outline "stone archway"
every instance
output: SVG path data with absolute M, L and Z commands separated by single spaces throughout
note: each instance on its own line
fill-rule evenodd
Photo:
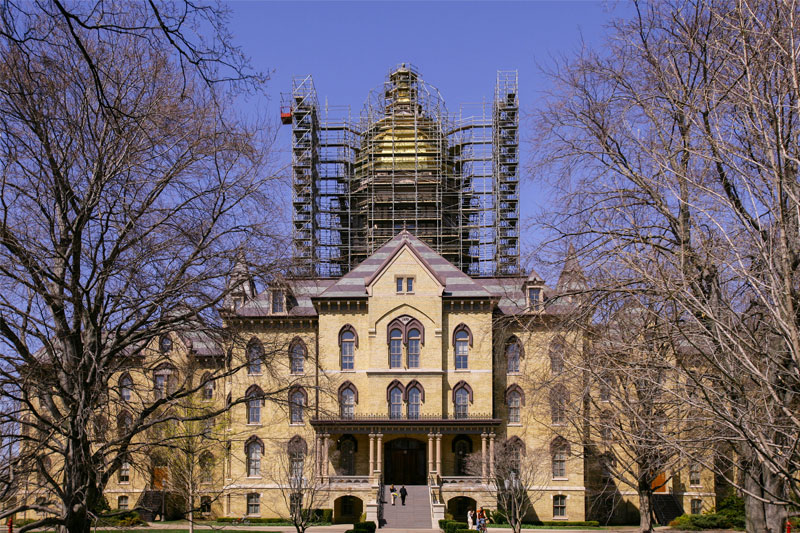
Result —
M 473 510 L 477 510 L 477 502 L 472 498 L 464 496 L 459 496 L 450 499 L 447 503 L 447 512 L 453 516 L 454 520 L 462 522 L 467 522 L 467 511 L 471 509 Z
M 349 495 L 345 496 L 341 496 L 334 501 L 333 523 L 354 523 L 359 521 L 362 513 L 363 513 L 363 501 L 357 497 Z

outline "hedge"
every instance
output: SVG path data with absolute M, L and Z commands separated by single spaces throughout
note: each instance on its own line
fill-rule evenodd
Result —
M 373 520 L 368 522 L 361 522 L 353 524 L 353 529 L 359 533 L 363 533 L 365 531 L 369 533 L 375 533 L 377 526 Z
M 600 525 L 598 521 L 527 521 L 522 524 L 522 529 L 523 529 L 541 526 L 554 527 L 599 527 Z M 510 528 L 511 526 L 507 524 L 501 524 L 489 523 L 487 527 L 496 528 Z
M 735 526 L 733 522 L 738 522 L 738 520 L 733 520 L 728 516 L 717 513 L 710 514 L 690 515 L 685 514 L 678 517 L 668 524 L 673 529 L 691 531 L 696 531 L 706 529 L 729 529 L 735 527 L 744 527 L 743 520 L 741 525 Z
M 454 521 L 449 521 L 446 525 L 445 533 L 455 533 L 459 530 L 468 529 L 468 524 L 464 522 Z
M 446 528 L 446 524 L 452 520 L 446 519 L 441 519 L 438 521 L 439 527 L 441 530 L 445 530 Z
M 279 524 L 294 525 L 290 522 L 289 522 L 282 518 L 255 518 L 244 517 L 244 521 L 246 521 L 252 524 Z M 220 517 L 215 519 L 216 522 L 223 523 L 237 523 L 243 520 L 241 517 Z

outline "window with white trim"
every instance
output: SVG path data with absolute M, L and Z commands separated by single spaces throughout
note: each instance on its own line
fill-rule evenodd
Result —
M 566 495 L 553 495 L 553 518 L 561 518 L 566 517 Z
M 419 389 L 415 386 L 414 386 L 407 390 L 408 397 L 407 412 L 407 419 L 418 419 L 420 414 L 421 394 Z
M 468 367 L 469 333 L 464 330 L 459 330 L 455 336 L 455 366 L 456 370 L 461 370 L 469 368 Z
M 421 337 L 419 329 L 411 329 L 408 334 L 407 361 L 407 368 L 419 368 L 420 362 L 420 347 Z
M 257 493 L 248 493 L 247 496 L 247 515 L 260 515 L 260 495 Z
M 121 510 L 128 510 L 129 508 L 129 497 L 124 495 L 118 497 L 118 509 Z

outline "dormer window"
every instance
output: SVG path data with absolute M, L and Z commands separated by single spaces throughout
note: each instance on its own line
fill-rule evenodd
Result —
M 285 312 L 285 304 L 284 291 L 278 289 L 272 290 L 271 294 L 272 312 L 273 314 Z
M 530 287 L 527 289 L 528 297 L 528 304 L 531 310 L 536 311 L 540 311 L 542 308 L 542 291 L 540 287 Z
M 396 292 L 399 294 L 413 294 L 414 290 L 414 277 L 396 277 Z

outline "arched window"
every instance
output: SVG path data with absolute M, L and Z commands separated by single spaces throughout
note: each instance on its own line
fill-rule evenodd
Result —
M 391 388 L 389 392 L 389 414 L 390 418 L 394 419 L 398 419 L 402 418 L 402 405 L 403 391 L 400 387 L 396 386 Z
M 119 483 L 130 483 L 130 473 L 131 469 L 130 458 L 127 456 L 123 458 L 118 471 L 118 479 Z
M 133 387 L 133 381 L 130 375 L 126 373 L 120 379 L 119 383 L 120 397 L 123 401 L 128 402 L 131 400 L 132 391 Z
M 106 432 L 108 428 L 107 424 L 107 420 L 105 416 L 101 415 L 96 415 L 93 422 L 93 431 L 95 438 L 98 442 L 106 442 L 107 438 Z
M 408 332 L 407 363 L 407 368 L 418 368 L 420 364 L 420 345 L 421 337 L 419 329 L 412 329 Z
M 407 389 L 407 396 L 408 400 L 407 405 L 407 419 L 418 419 L 420 414 L 421 396 L 422 396 L 420 391 L 415 385 Z
M 159 341 L 159 348 L 161 352 L 165 354 L 171 351 L 173 346 L 173 343 L 171 339 L 168 335 L 163 335 Z
M 350 387 L 343 389 L 340 393 L 340 415 L 342 419 L 354 419 L 355 393 Z
M 505 353 L 507 364 L 507 372 L 510 374 L 519 373 L 520 369 L 521 345 L 516 337 L 512 336 L 506 343 L 505 349 Z
M 205 373 L 203 376 L 202 396 L 203 400 L 212 400 L 214 396 L 215 382 L 212 378 L 211 373 Z
M 290 372 L 293 374 L 304 374 L 304 363 L 307 353 L 305 345 L 302 340 L 296 339 L 292 341 L 289 349 L 290 363 Z
M 609 442 L 613 439 L 614 421 L 614 416 L 610 410 L 602 410 L 598 419 L 599 429 L 598 427 L 600 438 L 605 442 Z
M 245 449 L 247 464 L 247 473 L 248 477 L 259 477 L 261 474 L 261 460 L 264 453 L 264 447 L 262 442 L 257 437 L 253 436 L 246 442 Z
M 169 395 L 174 393 L 176 389 L 176 372 L 174 367 L 170 364 L 164 363 L 155 369 L 153 377 L 155 399 L 164 399 Z
M 293 482 L 301 481 L 304 477 L 305 456 L 308 450 L 306 442 L 303 438 L 298 435 L 296 435 L 287 442 L 287 452 L 289 456 L 290 466 L 290 476 Z
M 455 457 L 455 465 L 456 475 L 461 476 L 468 475 L 467 463 L 468 457 L 472 452 L 472 441 L 468 436 L 460 435 L 453 440 L 453 444 L 452 446 Z
M 307 396 L 305 390 L 301 388 L 294 388 L 290 390 L 289 396 L 290 418 L 290 423 L 297 424 L 302 424 L 304 419 L 304 411 L 307 401 Z
M 455 333 L 454 337 L 455 339 L 455 367 L 457 370 L 462 369 L 468 369 L 468 354 L 470 339 L 470 335 L 467 330 L 461 329 Z
M 340 346 L 340 356 L 341 370 L 354 370 L 354 353 L 356 342 L 356 335 L 351 326 L 345 326 L 340 334 L 339 340 Z M 344 329 L 349 327 L 350 329 Z
M 199 459 L 200 475 L 200 479 L 201 483 L 213 483 L 213 475 L 214 459 L 213 455 L 209 452 L 205 452 L 201 454 Z
M 521 395 L 517 390 L 511 390 L 507 395 L 508 413 L 508 417 L 509 423 L 520 423 Z
M 567 476 L 566 469 L 566 463 L 569 452 L 569 445 L 566 440 L 561 437 L 556 437 L 551 443 L 550 447 L 552 467 L 552 474 L 553 478 L 564 478 Z
M 519 437 L 515 436 L 506 440 L 503 444 L 503 455 L 509 457 L 511 462 L 510 469 L 513 472 L 519 473 L 521 468 L 522 457 L 526 455 L 526 451 L 524 443 Z
M 357 442 L 352 435 L 347 434 L 342 436 L 337 443 L 337 447 L 340 453 L 340 469 L 342 475 L 355 475 L 355 453 L 357 449 Z
M 456 391 L 455 396 L 455 417 L 460 419 L 468 417 L 468 399 L 469 393 L 463 388 Z
M 566 410 L 569 396 L 565 387 L 559 384 L 553 387 L 550 392 L 550 396 L 551 418 L 552 424 L 566 424 Z
M 563 373 L 564 369 L 564 365 L 565 347 L 563 339 L 560 338 L 553 341 L 550 346 L 550 356 L 551 370 L 552 374 L 557 375 Z
M 463 380 L 457 383 L 453 388 L 453 401 L 455 408 L 455 418 L 468 418 L 468 406 L 473 400 L 473 392 L 471 387 Z
M 402 368 L 402 351 L 403 335 L 401 329 L 393 329 L 390 333 L 390 359 L 389 363 L 390 368 Z
M 117 429 L 119 437 L 123 437 L 130 431 L 132 427 L 133 421 L 131 414 L 126 411 L 122 411 L 117 418 Z
M 253 375 L 260 375 L 262 372 L 262 366 L 264 353 L 262 344 L 256 339 L 252 339 L 248 345 L 246 350 L 248 369 L 248 374 Z
M 260 420 L 261 408 L 264 402 L 264 393 L 257 385 L 252 385 L 245 394 L 247 407 L 247 424 L 261 424 Z

